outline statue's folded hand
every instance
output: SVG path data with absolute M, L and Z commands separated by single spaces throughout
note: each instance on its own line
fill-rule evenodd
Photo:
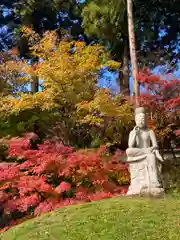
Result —
M 133 130 L 134 134 L 137 135 L 139 134 L 140 130 L 138 126 L 135 126 Z

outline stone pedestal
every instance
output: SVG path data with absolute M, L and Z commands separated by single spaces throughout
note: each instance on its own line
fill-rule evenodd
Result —
M 162 185 L 161 175 L 157 165 L 155 170 L 153 167 L 154 166 L 149 163 L 149 160 L 147 155 L 146 157 L 140 160 L 135 158 L 133 160 L 128 158 L 127 161 L 129 165 L 129 169 L 131 178 L 131 183 L 128 190 L 127 195 L 149 195 L 158 196 L 164 194 L 164 189 Z

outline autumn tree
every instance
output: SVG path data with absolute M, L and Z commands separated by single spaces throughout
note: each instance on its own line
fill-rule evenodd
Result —
M 23 37 L 23 34 L 21 30 L 23 26 L 31 27 L 37 33 L 42 35 L 46 30 L 56 30 L 60 37 L 64 30 L 70 29 L 72 30 L 68 33 L 73 36 L 77 39 L 80 33 L 82 33 L 82 27 L 73 20 L 77 20 L 77 16 L 78 12 L 77 5 L 75 0 L 61 1 L 51 1 L 47 0 L 43 1 L 26 0 L 14 1 L 9 0 L 7 1 L 2 1 L 2 12 L 6 13 L 0 17 L 2 20 L 2 26 L 6 26 L 7 31 L 4 32 L 2 41 L 0 43 L 2 42 L 2 49 L 7 50 L 9 47 L 16 46 L 18 49 L 20 57 L 26 58 L 30 60 L 31 64 L 37 63 L 38 59 L 36 58 L 32 58 L 27 39 Z M 32 92 L 37 92 L 39 88 L 39 83 L 37 77 L 38 76 L 34 76 L 31 84 Z
M 84 101 L 78 104 L 78 114 L 80 117 L 79 122 L 88 124 L 94 132 L 94 139 L 93 146 L 98 146 L 104 144 L 110 147 L 116 146 L 118 148 L 125 150 L 127 147 L 128 137 L 128 133 L 131 129 L 134 123 L 132 107 L 128 101 L 125 101 L 122 97 L 118 96 L 113 96 L 110 89 L 101 89 L 97 90 L 93 99 L 89 101 Z
M 21 63 L 12 53 L 8 52 L 1 52 L 0 55 L 0 92 L 1 96 L 12 95 L 17 97 L 17 94 L 20 92 L 28 92 L 27 85 L 28 82 L 26 77 L 20 72 L 22 65 Z
M 163 78 L 159 76 L 153 75 L 148 69 L 144 69 L 139 73 L 138 79 L 140 83 L 144 88 L 144 93 L 141 94 L 139 98 L 140 105 L 148 108 L 150 113 L 150 127 L 153 127 L 157 135 L 162 147 L 167 148 L 171 148 L 170 141 L 173 140 L 178 141 L 176 132 L 179 128 L 179 123 L 180 113 L 179 109 L 180 105 L 180 80 L 176 79 L 171 80 L 167 80 L 167 75 Z
M 23 75 L 25 79 L 24 80 L 28 82 L 34 75 L 43 80 L 43 91 L 33 95 L 25 94 L 20 94 L 18 98 L 6 97 L 1 99 L 1 115 L 2 119 L 8 119 L 6 129 L 11 129 L 10 124 L 17 125 L 13 130 L 20 133 L 33 130 L 33 122 L 38 121 L 42 124 L 39 124 L 43 130 L 42 132 L 48 132 L 51 136 L 59 133 L 59 137 L 67 144 L 71 144 L 80 141 L 82 142 L 82 134 L 88 134 L 84 123 L 84 127 L 77 122 L 77 114 L 76 112 L 77 104 L 83 101 L 87 101 L 92 100 L 97 89 L 97 83 L 100 69 L 105 65 L 112 69 L 118 68 L 119 64 L 111 60 L 109 54 L 105 52 L 102 46 L 98 45 L 87 45 L 83 42 L 70 41 L 65 39 L 61 41 L 57 44 L 57 36 L 56 32 L 47 32 L 41 40 L 39 41 L 37 34 L 26 27 L 23 32 L 27 38 L 34 43 L 31 48 L 31 53 L 33 57 L 37 57 L 42 60 L 33 66 L 29 64 L 25 61 L 21 61 L 21 69 L 19 70 Z M 47 127 L 48 124 L 52 124 L 51 127 Z M 77 141 L 76 137 L 80 139 Z

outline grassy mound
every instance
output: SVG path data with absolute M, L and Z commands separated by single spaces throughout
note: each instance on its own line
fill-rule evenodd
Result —
M 42 216 L 35 219 L 26 221 L 25 223 L 11 229 L 7 232 L 1 235 L 0 236 L 1 240 L 69 240 L 125 240 L 175 240 L 180 240 L 180 200 L 170 198 L 162 199 L 127 198 L 117 198 L 105 200 L 82 205 L 70 206 Z

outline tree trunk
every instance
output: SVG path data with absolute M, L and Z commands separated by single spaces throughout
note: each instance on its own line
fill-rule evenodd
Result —
M 132 68 L 132 73 L 134 82 L 133 91 L 133 92 L 136 97 L 139 96 L 139 85 L 137 79 L 138 68 L 137 63 L 136 51 L 135 42 L 134 22 L 133 19 L 133 5 L 132 1 L 134 0 L 127 0 L 127 9 L 128 21 L 128 25 L 129 39 L 130 53 Z
M 125 96 L 130 96 L 129 79 L 130 74 L 129 63 L 129 59 L 128 42 L 128 38 L 124 38 L 124 49 L 122 59 L 122 66 L 120 70 L 119 77 L 120 93 Z
M 4 92 L 4 82 L 2 78 L 0 80 L 0 94 L 3 94 Z
M 38 92 L 39 90 L 39 80 L 37 76 L 33 76 L 32 78 L 31 87 L 31 92 L 34 93 Z
M 36 75 L 32 76 L 31 88 L 31 92 L 34 93 L 38 92 L 39 90 L 39 80 L 38 76 L 34 76 Z M 31 60 L 31 62 L 32 68 L 36 68 L 36 63 L 38 62 L 38 58 L 35 58 Z

